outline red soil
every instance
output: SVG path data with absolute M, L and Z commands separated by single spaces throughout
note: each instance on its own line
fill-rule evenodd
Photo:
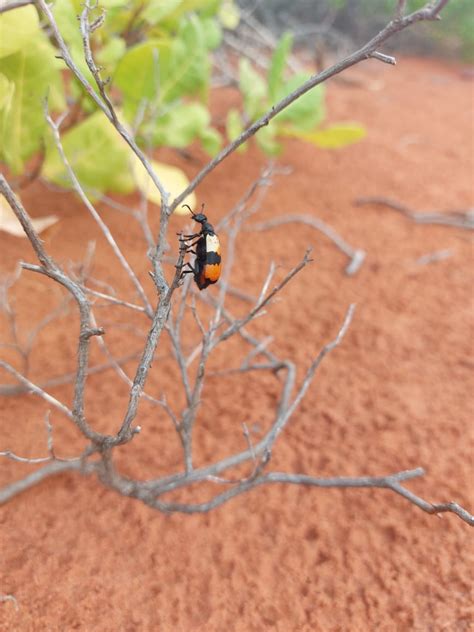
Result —
M 422 210 L 473 207 L 472 82 L 462 78 L 460 67 L 403 58 L 395 70 L 373 61 L 352 71 L 357 83 L 332 82 L 327 93 L 332 121 L 357 120 L 368 127 L 365 141 L 340 151 L 321 151 L 298 142 L 289 143 L 280 162 L 293 168 L 292 175 L 277 178 L 262 207 L 262 219 L 289 213 L 311 213 L 333 226 L 348 242 L 369 252 L 365 264 L 354 278 L 344 276 L 345 257 L 321 235 L 302 225 L 289 225 L 264 233 L 243 233 L 238 243 L 239 265 L 232 282 L 250 292 L 257 293 L 271 259 L 281 265 L 281 274 L 297 262 L 308 244 L 313 244 L 315 262 L 289 285 L 267 315 L 254 323 L 253 332 L 275 336 L 274 350 L 305 368 L 318 350 L 335 335 L 349 302 L 357 302 L 355 319 L 342 345 L 329 356 L 294 418 L 276 445 L 273 468 L 319 475 L 381 475 L 422 465 L 428 474 L 411 482 L 408 487 L 431 502 L 453 500 L 473 511 L 472 476 L 473 375 L 472 370 L 472 249 L 468 231 L 415 224 L 390 210 L 352 205 L 358 196 L 385 195 Z M 472 550 L 469 527 L 455 515 L 430 516 L 392 493 L 379 490 L 327 490 L 277 486 L 255 489 L 207 515 L 164 515 L 102 487 L 97 481 L 70 474 L 50 479 L 2 507 L 0 518 L 2 560 L 0 593 L 14 595 L 18 603 L 0 601 L 0 629 L 8 631 L 206 631 L 471 630 Z M 266 426 L 278 389 L 274 376 L 208 379 L 197 427 L 196 456 L 198 463 L 243 448 L 241 422 Z M 89 239 L 98 240 L 92 276 L 113 283 L 120 295 L 134 299 L 128 281 L 119 279 L 118 264 L 81 204 L 70 195 L 52 193 L 35 184 L 23 194 L 24 203 L 34 216 L 58 212 L 64 219 L 45 235 L 46 244 L 59 262 L 81 261 Z M 122 471 L 144 478 L 179 469 L 180 451 L 168 421 L 144 402 L 141 406 L 142 433 L 118 455 Z M 0 448 L 35 457 L 46 453 L 42 418 L 47 407 L 31 395 L 1 399 L 2 433 Z M 252 148 L 246 155 L 234 155 L 201 186 L 198 193 L 215 221 L 233 205 L 264 165 L 264 158 Z M 44 330 L 31 357 L 31 378 L 38 381 L 72 370 L 75 356 L 75 319 L 69 314 Z M 111 432 L 118 427 L 127 399 L 127 389 L 110 371 L 89 378 L 88 410 L 94 427 Z M 50 282 L 25 273 L 15 294 L 20 326 L 26 328 L 46 314 L 61 294 Z M 149 267 L 137 226 L 120 213 L 103 208 L 103 214 L 138 273 L 146 280 Z M 142 339 L 117 324 L 125 319 L 141 332 L 145 321 L 107 309 L 98 311 L 112 351 L 118 356 L 139 348 Z M 177 401 L 177 372 L 164 343 L 149 381 L 149 391 Z M 34 260 L 28 242 L 0 233 L 0 272 L 11 272 L 19 259 Z M 74 456 L 82 443 L 72 425 L 53 411 L 57 453 Z M 33 468 L 2 459 L 0 484 L 17 479 Z M 426 265 L 415 264 L 419 256 L 450 248 L 452 257 Z M 235 366 L 237 344 L 224 347 L 216 362 Z M 216 95 L 218 110 L 223 112 L 233 98 L 232 92 Z M 72 390 L 68 386 L 51 389 L 54 395 L 67 401 Z M 19 364 L 14 353 L 2 349 L 2 356 Z M 191 175 L 196 167 L 185 162 L 182 166 Z M 234 298 L 236 312 L 246 307 Z M 171 231 L 183 225 L 176 217 Z M 94 362 L 104 361 L 95 349 Z

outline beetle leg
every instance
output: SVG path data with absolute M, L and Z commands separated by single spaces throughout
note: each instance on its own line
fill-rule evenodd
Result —
M 184 264 L 181 269 L 181 277 L 179 278 L 183 278 L 185 274 L 191 274 L 189 273 L 195 274 L 195 268 L 188 262 Z M 184 269 L 187 268 L 189 269 Z
M 181 270 L 180 278 L 179 279 L 178 284 L 181 285 L 186 274 L 195 274 L 196 272 L 192 265 L 190 263 L 186 263 Z M 190 269 L 184 269 L 187 265 Z
M 188 240 L 181 242 L 185 244 L 185 250 L 187 253 L 192 252 L 193 254 L 197 254 L 196 253 L 193 249 L 200 240 L 202 238 L 200 237 L 193 242 L 188 243 L 187 241 Z
M 187 262 L 181 266 L 182 273 L 189 273 L 193 272 L 194 273 L 195 271 L 191 263 Z M 188 270 L 184 270 L 187 266 Z M 179 268 L 179 266 L 174 266 L 177 268 Z
M 180 234 L 182 233 L 177 233 L 182 241 L 188 241 L 197 237 L 199 237 L 202 235 L 199 233 L 186 235 Z

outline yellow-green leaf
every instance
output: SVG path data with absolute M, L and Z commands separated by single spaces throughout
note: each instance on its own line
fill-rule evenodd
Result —
M 44 37 L 40 37 L 12 55 L 0 59 L 0 72 L 14 87 L 7 104 L 0 112 L 0 154 L 15 174 L 21 172 L 24 162 L 39 149 L 46 125 L 43 109 L 43 101 L 49 93 L 52 97 L 54 110 L 65 107 L 62 91 L 62 81 L 60 72 L 52 63 L 56 51 Z
M 37 12 L 34 7 L 31 5 L 16 9 L 0 14 L 0 58 L 10 55 L 23 48 L 29 46 L 34 38 L 41 34 Z
M 235 108 L 231 108 L 228 112 L 226 120 L 226 132 L 229 140 L 234 141 L 243 131 L 243 125 L 239 111 Z M 244 153 L 247 149 L 247 143 L 244 143 L 238 147 L 237 152 Z
M 280 39 L 271 59 L 270 67 L 268 73 L 268 87 L 270 99 L 276 101 L 278 92 L 281 88 L 284 80 L 284 73 L 288 56 L 291 50 L 293 43 L 293 35 L 287 31 Z
M 270 124 L 269 126 L 261 128 L 257 133 L 255 137 L 256 141 L 258 145 L 267 155 L 276 156 L 280 154 L 282 150 L 282 146 L 276 139 L 276 134 L 275 127 Z
M 156 24 L 169 15 L 181 4 L 181 0 L 163 0 L 159 1 L 150 1 L 141 14 L 142 18 L 152 25 Z
M 81 184 L 92 193 L 97 192 L 112 191 L 120 193 L 127 193 L 135 189 L 135 183 L 129 168 L 129 161 L 130 151 L 128 146 L 105 117 L 99 110 L 64 134 L 62 142 L 65 153 Z M 47 149 L 45 162 L 43 166 L 43 174 L 50 180 L 61 186 L 70 186 L 67 172 L 55 146 L 49 142 Z
M 267 88 L 265 82 L 246 57 L 239 60 L 239 87 L 243 95 L 245 108 L 248 117 L 252 120 L 256 119 L 260 113 L 266 109 L 266 102 Z
M 366 129 L 360 125 L 347 123 L 349 124 L 335 124 L 324 129 L 310 132 L 285 131 L 285 135 L 295 136 L 313 144 L 321 148 L 328 149 L 338 149 L 357 142 L 366 136 Z
M 3 109 L 8 110 L 11 106 L 12 101 L 15 89 L 14 83 L 8 79 L 4 74 L 0 74 L 0 111 Z
M 227 29 L 232 30 L 236 29 L 240 21 L 240 10 L 235 4 L 233 0 L 223 0 L 220 8 L 218 12 L 218 16 L 223 26 Z
M 171 201 L 178 196 L 188 185 L 189 181 L 185 173 L 180 169 L 176 167 L 155 161 L 151 161 L 152 168 L 163 185 L 164 189 L 170 194 Z M 136 185 L 141 192 L 152 202 L 158 205 L 161 205 L 161 196 L 142 164 L 134 155 L 132 158 L 132 171 Z M 195 194 L 191 193 L 182 203 L 187 204 L 194 209 L 196 202 Z M 190 212 L 180 207 L 174 211 L 178 214 L 185 214 Z

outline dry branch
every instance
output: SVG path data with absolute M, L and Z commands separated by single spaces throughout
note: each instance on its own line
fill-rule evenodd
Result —
M 415 211 L 409 207 L 396 201 L 383 197 L 366 197 L 355 199 L 355 204 L 359 206 L 366 205 L 381 205 L 396 211 L 418 224 L 428 224 L 443 225 L 470 230 L 474 230 L 474 209 L 463 209 L 449 210 L 442 212 L 430 212 L 432 211 L 421 212 Z
M 424 473 L 421 468 L 380 477 L 356 477 L 316 478 L 309 475 L 268 471 L 276 441 L 293 417 L 325 357 L 340 344 L 348 329 L 354 313 L 354 305 L 349 308 L 336 336 L 317 354 L 299 384 L 295 364 L 289 359 L 279 358 L 268 349 L 269 338 L 258 340 L 246 328 L 310 261 L 309 253 L 271 289 L 274 268 L 271 264 L 259 295 L 244 316 L 236 319 L 225 306 L 236 240 L 244 222 L 259 206 L 274 170 L 271 166 L 260 176 L 226 218 L 221 227 L 228 232 L 227 266 L 216 298 L 199 296 L 212 305 L 212 315 L 207 325 L 195 303 L 195 292 L 189 279 L 183 286 L 177 304 L 174 296 L 180 284 L 186 247 L 182 240 L 172 281 L 168 283 L 162 266 L 170 212 L 223 160 L 281 111 L 310 89 L 365 59 L 372 57 L 391 64 L 393 60 L 376 49 L 391 36 L 418 21 L 437 19 L 447 0 L 433 1 L 409 15 L 404 15 L 405 2 L 399 0 L 397 15 L 379 34 L 359 50 L 332 67 L 314 76 L 275 106 L 204 167 L 185 190 L 169 206 L 167 195 L 144 154 L 118 118 L 92 54 L 90 35 L 101 22 L 91 22 L 91 11 L 96 7 L 86 0 L 80 20 L 85 59 L 95 81 L 96 88 L 87 81 L 74 62 L 57 26 L 49 5 L 43 0 L 36 0 L 36 4 L 47 19 L 64 61 L 111 123 L 142 162 L 160 192 L 162 200 L 159 234 L 155 243 L 145 219 L 143 226 L 147 244 L 151 247 L 152 277 L 156 286 L 157 300 L 151 302 L 108 228 L 91 203 L 64 154 L 59 131 L 60 123 L 47 116 L 60 155 L 75 189 L 96 221 L 139 295 L 141 306 L 86 287 L 84 276 L 77 280 L 63 270 L 48 254 L 33 227 L 31 220 L 4 177 L 0 175 L 0 190 L 18 218 L 41 264 L 22 264 L 23 269 L 43 274 L 64 287 L 75 301 L 79 312 L 78 355 L 72 407 L 59 401 L 8 363 L 0 361 L 0 367 L 14 376 L 23 387 L 41 397 L 73 421 L 82 437 L 89 440 L 84 452 L 77 460 L 60 460 L 54 452 L 51 429 L 48 425 L 48 457 L 30 458 L 20 456 L 10 450 L 0 451 L 0 456 L 33 464 L 50 461 L 34 472 L 0 490 L 0 504 L 49 477 L 69 471 L 96 475 L 102 483 L 121 494 L 139 499 L 155 509 L 188 513 L 207 511 L 259 485 L 274 483 L 295 484 L 329 488 L 360 487 L 389 489 L 428 513 L 452 512 L 472 526 L 474 518 L 456 503 L 431 504 L 410 492 L 401 483 Z M 209 359 L 217 347 L 236 334 L 251 347 L 239 366 L 238 372 L 270 370 L 278 377 L 279 398 L 271 425 L 261 440 L 255 443 L 244 425 L 245 449 L 213 463 L 195 468 L 193 460 L 193 436 Z M 84 405 L 86 378 L 93 370 L 89 366 L 89 348 L 91 337 L 104 335 L 104 330 L 95 321 L 89 296 L 95 296 L 115 305 L 146 313 L 151 322 L 132 382 L 113 357 L 109 357 L 109 364 L 130 387 L 128 404 L 114 435 L 101 434 L 90 426 Z M 136 423 L 139 405 L 163 329 L 168 332 L 179 371 L 186 407 L 179 415 L 168 405 L 165 396 L 156 401 L 171 419 L 183 449 L 183 467 L 181 472 L 143 482 L 127 478 L 116 469 L 114 459 L 115 449 L 132 439 L 141 429 Z M 197 483 L 210 483 L 226 488 L 205 503 L 177 503 L 162 498 L 166 495 Z M 185 352 L 181 334 L 186 318 L 193 318 L 201 336 L 201 342 L 189 356 Z M 354 250 L 324 225 L 324 231 L 351 259 L 353 271 L 361 261 L 361 251 Z M 242 478 L 232 477 L 232 468 L 250 463 L 250 473 Z M 319 230 L 323 227 L 311 218 L 303 220 Z M 196 371 L 190 371 L 190 364 L 196 360 Z M 284 217 L 271 224 L 287 222 Z M 249 202 L 258 190 L 252 207 Z

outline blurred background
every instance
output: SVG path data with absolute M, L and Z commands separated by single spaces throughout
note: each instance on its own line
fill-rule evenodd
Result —
M 241 9 L 263 23 L 276 36 L 290 29 L 294 33 L 296 46 L 318 48 L 322 51 L 343 52 L 357 44 L 361 45 L 385 25 L 393 14 L 396 4 L 395 0 L 297 0 L 291 3 L 284 0 L 237 0 Z M 436 28 L 436 24 L 421 23 L 416 28 L 407 30 L 388 41 L 387 50 L 402 50 L 406 53 L 443 56 L 459 58 L 472 63 L 474 59 L 474 3 L 470 0 L 456 0 L 449 3 L 443 10 L 443 28 Z M 408 11 L 416 10 L 424 4 L 422 0 L 412 0 L 407 2 Z

